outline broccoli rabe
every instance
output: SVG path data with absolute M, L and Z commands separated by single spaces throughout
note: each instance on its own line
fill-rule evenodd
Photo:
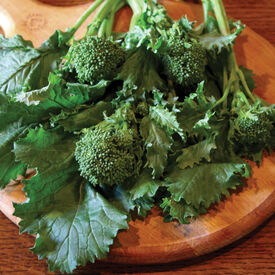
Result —
M 163 58 L 164 73 L 166 74 L 168 78 L 174 82 L 183 86 L 190 86 L 198 83 L 202 81 L 204 77 L 206 62 L 206 52 L 204 48 L 198 42 L 194 41 L 188 42 L 181 38 L 177 37 L 170 40 L 168 55 L 164 55 Z
M 266 149 L 271 150 L 275 145 L 274 138 L 275 121 L 274 118 L 275 110 L 274 105 L 270 105 L 260 100 L 253 92 L 249 84 L 251 80 L 238 65 L 233 47 L 231 44 L 222 55 L 217 55 L 215 62 L 219 62 L 222 66 L 223 75 L 222 79 L 223 93 L 222 97 L 213 105 L 212 109 L 218 107 L 222 109 L 222 113 L 228 112 L 230 117 L 230 127 L 228 137 L 229 141 L 233 144 L 234 151 L 240 156 L 251 159 L 251 158 L 260 163 L 262 152 Z M 210 12 L 214 13 L 220 33 L 225 36 L 231 34 L 231 29 L 226 16 L 224 6 L 221 0 L 213 1 L 208 0 L 206 5 L 205 20 L 207 21 Z
M 74 41 L 70 48 L 66 57 L 65 56 L 66 61 L 62 69 L 76 73 L 77 78 L 80 83 L 89 83 L 94 84 L 103 79 L 106 80 L 110 80 L 115 74 L 119 66 L 122 65 L 125 59 L 125 50 L 117 43 L 113 41 L 111 37 L 114 15 L 119 8 L 124 5 L 124 1 L 119 0 L 113 1 L 108 0 L 103 3 L 94 18 L 95 18 L 89 26 L 88 31 L 85 37 L 78 41 Z
M 139 144 L 139 140 L 137 132 L 133 124 L 134 114 L 126 107 L 117 110 L 115 114 L 100 123 L 94 127 L 82 130 L 83 135 L 76 145 L 75 156 L 79 164 L 79 169 L 82 176 L 90 181 L 94 185 L 98 185 L 102 186 L 107 185 L 117 185 L 124 182 L 128 178 L 135 175 L 138 175 L 141 165 L 142 148 Z
M 118 44 L 113 42 L 110 40 L 103 37 L 87 36 L 79 42 L 72 45 L 69 52 L 69 61 L 72 66 L 75 70 L 78 78 L 80 82 L 96 83 L 103 79 L 107 80 L 112 78 L 118 67 L 124 62 L 125 58 L 125 52 Z
M 206 52 L 202 45 L 194 38 L 191 39 L 188 34 L 192 29 L 193 25 L 187 18 L 183 18 L 178 21 L 174 21 L 168 16 L 166 11 L 162 6 L 151 0 L 146 1 L 142 0 L 132 1 L 134 0 L 128 0 L 129 4 L 132 8 L 134 12 L 134 16 L 132 18 L 130 28 L 131 31 L 129 35 L 130 39 L 136 36 L 137 45 L 141 45 L 140 41 L 142 41 L 146 48 L 153 51 L 157 51 L 162 61 L 163 69 L 164 74 L 172 81 L 183 86 L 188 86 L 199 83 L 203 80 L 207 61 L 206 56 Z M 144 33 L 141 35 L 141 31 Z
M 250 104 L 246 98 L 245 98 L 243 93 L 238 93 L 236 101 L 237 101 L 235 108 L 232 109 L 234 115 L 232 121 L 232 125 L 233 133 L 231 139 L 235 143 L 235 146 L 244 156 L 249 157 L 251 152 L 262 152 L 266 148 L 268 149 L 272 147 L 272 143 L 274 143 L 272 133 L 275 127 L 274 126 L 275 121 L 273 121 L 272 117 L 275 112 L 274 106 L 263 106 L 260 100 L 256 100 L 254 104 Z

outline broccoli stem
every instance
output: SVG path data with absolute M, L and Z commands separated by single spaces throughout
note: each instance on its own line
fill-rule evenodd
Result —
M 92 20 L 91 24 L 87 31 L 86 36 L 89 35 L 98 35 L 103 36 L 106 28 L 108 28 L 108 21 L 104 22 L 105 18 L 106 20 L 108 16 L 113 7 L 119 5 L 119 3 L 125 1 L 123 0 L 105 0 L 103 4 L 102 4 Z M 101 30 L 101 26 L 103 23 L 104 25 Z
M 130 31 L 134 29 L 134 28 L 138 22 L 139 19 L 142 13 L 143 9 L 144 1 L 140 0 L 127 0 L 127 1 L 133 12 L 133 14 L 130 25 Z
M 233 81 L 227 81 L 227 77 L 224 77 L 224 87 L 227 83 L 227 87 L 233 83 L 229 82 L 235 81 L 236 90 L 235 88 L 234 91 L 240 91 L 239 83 L 240 81 L 248 97 L 255 103 L 255 98 L 249 88 L 247 84 L 244 76 L 238 65 L 233 47 L 232 45 L 230 48 L 231 51 L 228 60 L 230 77 Z M 226 36 L 231 34 L 231 32 L 226 13 L 222 0 L 204 0 L 203 2 L 204 13 L 206 20 L 208 17 L 209 5 L 211 5 L 215 15 L 218 25 L 220 31 L 222 35 Z M 227 88 L 224 89 L 226 95 L 221 98 L 217 103 L 219 102 L 219 104 L 226 100 L 230 90 Z M 224 71 L 224 76 L 226 73 Z M 217 106 L 217 104 L 214 105 Z
M 211 9 L 210 6 L 210 4 L 208 0 L 202 0 L 203 12 L 204 18 L 204 22 L 208 22 L 209 17 L 209 13 Z
M 75 25 L 70 29 L 73 37 L 75 33 L 87 19 L 99 6 L 104 0 L 96 0 L 85 12 L 77 21 Z
M 126 5 L 126 1 L 124 0 L 122 1 L 120 0 L 116 2 L 118 3 L 114 3 L 114 4 L 108 18 L 108 24 L 107 24 L 105 32 L 106 32 L 106 37 L 107 37 L 111 36 L 114 23 L 115 15 L 120 9 Z
M 100 26 L 97 36 L 100 37 L 107 37 L 106 31 L 108 23 L 109 23 L 107 18 L 103 19 L 103 20 Z

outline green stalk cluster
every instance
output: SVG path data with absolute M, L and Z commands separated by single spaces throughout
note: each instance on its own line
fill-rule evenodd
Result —
M 256 98 L 250 90 L 248 86 L 243 73 L 239 67 L 236 58 L 233 46 L 229 46 L 230 53 L 227 62 L 228 66 L 224 65 L 223 78 L 223 86 L 224 92 L 222 97 L 216 103 L 213 108 L 217 106 L 223 102 L 223 106 L 227 106 L 227 100 L 228 96 L 231 92 L 235 93 L 236 92 L 240 93 L 243 90 L 247 97 L 254 103 L 256 102 Z M 203 0 L 204 16 L 205 24 L 209 17 L 209 13 L 213 12 L 217 21 L 218 26 L 219 30 L 222 35 L 227 36 L 231 34 L 231 31 L 226 13 L 222 0 Z
M 233 47 L 231 44 L 228 48 L 227 59 L 223 66 L 223 93 L 221 97 L 212 107 L 212 109 L 222 105 L 223 110 L 229 111 L 230 117 L 230 129 L 228 138 L 232 145 L 236 153 L 246 158 L 251 158 L 259 163 L 260 161 L 262 152 L 266 149 L 271 150 L 274 144 L 273 137 L 275 126 L 274 116 L 275 112 L 274 106 L 270 105 L 261 101 L 249 88 L 244 74 L 238 65 Z M 231 35 L 231 31 L 222 0 L 204 0 L 203 2 L 205 26 L 207 26 L 211 16 L 214 15 L 216 21 L 221 35 L 226 36 Z

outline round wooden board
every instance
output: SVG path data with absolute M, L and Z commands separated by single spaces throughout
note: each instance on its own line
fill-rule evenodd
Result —
M 212 207 L 207 214 L 203 215 L 188 225 L 180 225 L 176 221 L 165 224 L 158 208 L 153 208 L 150 215 L 144 220 L 137 219 L 129 223 L 129 230 L 120 232 L 112 247 L 107 260 L 118 263 L 137 264 L 162 263 L 195 257 L 218 249 L 242 237 L 254 229 L 275 212 L 275 152 L 270 156 L 265 155 L 261 167 L 256 167 L 253 163 L 253 176 L 247 181 L 247 185 L 236 192 L 229 198 L 224 199 L 220 204 Z M 19 8 L 22 4 L 21 0 L 13 0 L 12 4 L 6 1 L 0 0 L 0 24 L 8 35 L 12 35 L 16 32 L 21 33 L 27 39 L 33 40 L 37 46 L 57 27 L 64 30 L 67 25 L 72 25 L 76 18 L 86 9 L 87 5 L 63 8 L 50 6 L 31 0 L 25 0 L 23 9 Z M 238 39 L 235 47 L 239 63 L 253 70 L 257 75 L 255 79 L 257 87 L 256 93 L 263 98 L 271 103 L 275 103 L 275 49 L 265 40 L 248 28 L 244 32 Z M 12 215 L 13 211 L 12 202 L 24 202 L 26 198 L 21 190 L 22 185 L 12 185 L 0 192 L 0 210 L 17 225 L 20 220 Z M 200 19 L 202 14 L 199 6 L 179 2 L 161 1 L 166 7 L 170 15 L 176 19 L 186 13 L 191 20 Z M 116 30 L 126 30 L 129 22 L 129 9 L 125 9 L 117 15 Z M 26 23 L 32 10 L 39 11 L 39 16 L 34 12 L 38 18 L 54 18 L 50 26 L 47 20 L 42 27 L 43 20 L 33 21 L 37 28 L 31 27 Z M 6 20 L 2 21 L 5 16 Z

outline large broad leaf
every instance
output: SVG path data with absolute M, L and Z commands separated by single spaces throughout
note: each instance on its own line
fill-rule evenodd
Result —
M 202 163 L 198 166 L 194 166 L 193 168 L 185 168 L 184 170 L 174 167 L 167 178 L 167 187 L 173 199 L 178 202 L 182 199 L 184 199 L 186 203 L 198 209 L 202 205 L 207 208 L 209 207 L 211 203 L 219 202 L 223 195 L 229 195 L 228 189 L 233 189 L 237 186 L 242 184 L 241 176 L 248 177 L 250 173 L 248 164 L 242 163 Z
M 153 169 L 152 174 L 153 178 L 157 178 L 161 176 L 167 164 L 168 152 L 170 150 L 172 143 L 171 139 L 163 129 L 156 123 L 149 118 L 151 117 L 144 117 L 141 123 L 140 127 L 140 131 L 145 143 L 147 154 L 146 154 L 148 166 Z
M 0 80 L 0 93 L 12 96 L 19 92 L 39 89 L 47 85 L 49 72 L 54 71 L 57 67 L 60 61 L 60 58 L 65 54 L 68 49 L 66 42 L 69 37 L 66 37 L 66 33 L 56 31 L 51 37 L 42 44 L 40 48 L 35 49 L 30 41 L 25 41 L 21 36 L 17 35 L 12 38 L 4 38 L 1 34 L 0 39 L 0 69 L 1 73 Z
M 30 129 L 26 137 L 18 140 L 15 144 L 15 154 L 17 159 L 27 164 L 32 168 L 36 168 L 37 174 L 30 179 L 23 182 L 26 183 L 24 190 L 30 199 L 27 204 L 22 205 L 23 209 L 29 212 L 29 218 L 22 221 L 21 225 L 24 229 L 28 227 L 34 218 L 36 218 L 42 208 L 47 207 L 51 205 L 51 199 L 58 190 L 71 183 L 71 182 L 75 177 L 79 181 L 81 179 L 78 172 L 78 166 L 75 160 L 74 155 L 75 139 L 62 133 L 62 131 L 50 130 L 47 131 L 42 128 Z M 17 209 L 21 209 L 19 205 Z
M 27 127 L 21 125 L 21 121 L 8 125 L 5 129 L 0 132 L 0 172 L 1 170 L 0 177 L 0 189 L 5 188 L 7 184 L 9 184 L 11 180 L 15 180 L 18 175 L 25 175 L 26 168 L 26 164 L 19 162 L 15 161 L 15 156 L 12 151 L 13 147 L 13 143 L 16 138 L 22 134 L 23 134 Z
M 14 143 L 14 152 L 17 160 L 26 163 L 31 168 L 36 168 L 41 173 L 50 168 L 50 167 L 54 167 L 58 171 L 59 167 L 62 170 L 70 166 L 74 158 L 74 154 L 75 146 L 76 139 L 72 136 L 65 134 L 62 129 L 58 130 L 55 129 L 45 130 L 41 127 L 38 127 L 34 129 L 30 129 L 26 137 L 18 140 Z
M 32 249 L 41 259 L 46 257 L 51 271 L 59 270 L 63 272 L 71 273 L 78 265 L 84 265 L 89 261 L 94 262 L 96 258 L 100 259 L 105 257 L 109 251 L 109 246 L 111 245 L 119 230 L 128 228 L 127 221 L 127 215 L 117 209 L 91 187 L 89 183 L 81 183 L 81 179 L 77 176 L 66 179 L 67 184 L 61 188 L 58 184 L 59 177 L 51 177 L 52 174 L 47 177 L 47 182 L 43 182 L 44 189 L 39 190 L 35 185 L 42 185 L 37 179 L 27 183 L 26 188 L 29 190 L 34 187 L 36 191 L 29 194 L 29 201 L 21 205 L 15 205 L 15 215 L 23 219 L 20 223 L 21 232 L 27 232 L 37 235 L 35 247 Z

